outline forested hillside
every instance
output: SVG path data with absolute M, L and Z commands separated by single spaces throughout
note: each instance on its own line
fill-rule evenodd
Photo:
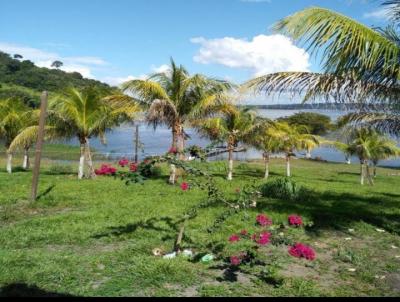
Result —
M 12 97 L 16 96 L 22 98 L 24 102 L 35 107 L 38 103 L 38 97 L 41 91 L 46 90 L 50 92 L 59 92 L 68 87 L 84 88 L 82 87 L 94 86 L 98 89 L 109 91 L 113 88 L 104 83 L 94 80 L 83 78 L 81 74 L 77 72 L 69 73 L 56 69 L 41 68 L 36 66 L 33 62 L 19 58 L 13 58 L 9 55 L 0 51 L 0 99 Z

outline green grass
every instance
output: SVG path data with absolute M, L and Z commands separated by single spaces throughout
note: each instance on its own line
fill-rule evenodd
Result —
M 314 200 L 303 202 L 292 202 L 265 198 L 260 200 L 256 209 L 231 216 L 219 230 L 209 235 L 207 229 L 224 210 L 224 206 L 214 206 L 200 210 L 198 217 L 190 221 L 186 230 L 185 245 L 200 253 L 210 252 L 209 244 L 215 248 L 220 244 L 227 245 L 228 236 L 243 229 L 254 230 L 254 219 L 258 213 L 266 213 L 277 223 L 285 223 L 289 214 L 300 214 L 310 226 L 304 229 L 290 229 L 285 231 L 285 235 L 315 247 L 318 260 L 309 262 L 290 257 L 285 246 L 269 246 L 265 248 L 265 260 L 268 264 L 262 276 L 255 275 L 255 268 L 247 267 L 236 276 L 237 282 L 225 279 L 220 259 L 208 265 L 179 258 L 171 260 L 158 259 L 152 255 L 152 249 L 158 247 L 168 251 L 172 250 L 179 226 L 180 215 L 187 209 L 206 198 L 205 193 L 196 188 L 185 193 L 177 186 L 166 185 L 167 175 L 146 181 L 144 185 L 125 186 L 119 179 L 100 177 L 94 180 L 78 181 L 75 174 L 61 173 L 50 173 L 52 162 L 45 162 L 40 181 L 39 193 L 44 193 L 37 202 L 31 203 L 26 199 L 30 189 L 31 172 L 19 172 L 9 176 L 4 169 L 4 160 L 0 160 L 0 289 L 0 295 L 15 294 L 93 296 L 399 296 L 399 288 L 395 281 L 400 275 L 400 250 L 391 247 L 400 247 L 400 202 L 399 177 L 400 170 L 380 168 L 375 187 L 360 187 L 357 166 L 296 160 L 293 164 L 294 180 L 314 191 Z M 219 187 L 232 197 L 236 189 L 254 181 L 262 183 L 262 165 L 255 163 L 236 164 L 234 182 L 225 181 L 225 162 L 200 165 L 216 175 Z M 284 161 L 275 159 L 272 164 L 272 179 L 284 173 Z M 384 233 L 376 232 L 377 228 L 385 229 Z

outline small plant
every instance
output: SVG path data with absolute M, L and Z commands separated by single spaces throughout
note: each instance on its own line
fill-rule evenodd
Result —
M 297 184 L 293 179 L 285 177 L 286 178 L 278 178 L 274 180 L 268 182 L 262 185 L 260 189 L 263 197 L 274 198 L 283 200 L 300 201 L 305 201 L 310 200 L 313 195 L 312 191 L 302 186 Z
M 69 165 L 63 165 L 55 164 L 57 165 L 52 165 L 49 169 L 49 174 L 54 175 L 65 175 L 72 174 L 74 173 L 73 168 Z

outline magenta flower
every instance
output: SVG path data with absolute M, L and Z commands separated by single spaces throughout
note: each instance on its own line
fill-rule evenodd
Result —
M 241 263 L 241 259 L 237 256 L 232 256 L 231 255 L 230 260 L 231 265 L 235 266 L 239 266 Z
M 272 224 L 272 220 L 265 215 L 263 214 L 259 214 L 256 218 L 257 223 L 261 226 L 271 226 Z
M 187 191 L 189 188 L 189 184 L 185 182 L 181 184 L 181 188 L 183 191 Z
M 171 147 L 168 152 L 170 154 L 177 154 L 178 152 L 177 153 L 177 148 L 175 147 Z
M 300 216 L 294 215 L 290 215 L 288 218 L 289 225 L 294 226 L 298 226 L 296 227 L 302 226 L 303 222 L 302 223 L 302 218 Z
M 311 261 L 315 259 L 316 255 L 315 256 L 315 251 L 310 247 L 300 243 L 296 243 L 294 246 L 290 247 L 289 252 L 290 255 L 297 258 L 304 258 Z
M 136 163 L 131 163 L 130 166 L 130 171 L 133 172 L 137 172 L 138 166 Z
M 230 235 L 229 242 L 236 242 L 240 241 L 240 237 L 238 235 L 235 234 L 231 236 Z
M 96 169 L 95 172 L 96 175 L 115 175 L 117 171 L 117 169 L 109 165 L 105 164 L 103 164 L 100 169 Z
M 118 162 L 119 166 L 124 167 L 128 165 L 129 164 L 129 160 L 124 158 L 122 159 Z
M 260 234 L 255 234 L 252 236 L 252 240 L 256 242 L 257 244 L 262 245 L 268 245 L 266 244 L 270 243 L 270 238 L 272 234 L 267 232 L 264 232 Z

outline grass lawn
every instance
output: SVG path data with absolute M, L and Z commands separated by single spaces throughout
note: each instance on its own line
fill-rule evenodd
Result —
M 188 223 L 184 244 L 199 253 L 213 252 L 229 248 L 228 236 L 243 229 L 255 231 L 255 216 L 263 212 L 273 219 L 275 224 L 287 223 L 288 214 L 300 214 L 308 226 L 300 229 L 284 229 L 284 236 L 313 247 L 318 255 L 313 262 L 290 257 L 287 245 L 274 244 L 262 248 L 266 265 L 261 276 L 257 267 L 246 267 L 236 272 L 227 271 L 223 261 L 218 259 L 209 264 L 188 260 L 181 257 L 170 260 L 154 257 L 151 250 L 158 247 L 171 252 L 180 224 L 181 213 L 207 198 L 205 192 L 195 189 L 184 192 L 177 186 L 167 185 L 167 169 L 162 177 L 146 181 L 144 185 L 125 185 L 121 180 L 107 177 L 78 181 L 76 175 L 67 173 L 56 174 L 51 162 L 45 161 L 40 183 L 41 198 L 35 204 L 26 200 L 30 190 L 31 172 L 17 172 L 12 175 L 5 174 L 5 162 L 0 159 L 0 295 L 18 294 L 92 296 L 400 296 L 400 170 L 379 168 L 375 187 L 359 186 L 359 166 L 297 160 L 293 161 L 293 178 L 300 184 L 315 191 L 315 200 L 298 202 L 261 198 L 255 209 L 239 213 L 228 218 L 221 228 L 210 234 L 206 230 L 225 209 L 222 205 L 199 210 L 199 215 Z M 232 197 L 236 189 L 254 181 L 262 183 L 262 165 L 258 163 L 237 163 L 233 182 L 225 181 L 225 163 L 202 164 L 216 176 L 219 187 Z M 284 161 L 277 159 L 272 162 L 272 180 L 285 172 Z

